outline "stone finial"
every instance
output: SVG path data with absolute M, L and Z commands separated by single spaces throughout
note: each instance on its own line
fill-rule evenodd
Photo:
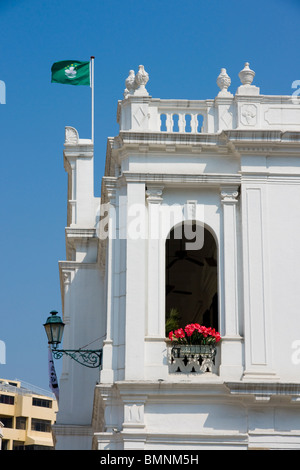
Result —
M 135 77 L 135 81 L 137 89 L 136 88 L 135 95 L 139 95 L 148 96 L 148 93 L 145 87 L 145 86 L 149 80 L 149 76 L 147 72 L 145 70 L 143 65 L 139 65 L 139 69 Z
M 231 80 L 227 73 L 225 68 L 222 68 L 220 73 L 217 79 L 217 84 L 219 87 L 221 91 L 220 91 L 218 96 L 223 96 L 230 95 L 230 92 L 229 94 L 228 89 L 231 83 Z
M 240 71 L 239 75 L 242 85 L 251 85 L 253 81 L 255 74 L 255 72 L 254 71 L 250 69 L 249 64 L 250 63 L 246 62 L 243 70 Z
M 255 75 L 254 71 L 250 69 L 249 64 L 250 63 L 246 62 L 243 70 L 240 71 L 239 76 L 240 79 L 242 84 L 238 87 L 236 94 L 239 95 L 248 95 L 250 96 L 255 95 L 259 95 L 260 93 L 260 88 L 253 85 L 252 84 Z
M 136 89 L 135 74 L 134 70 L 130 70 L 127 78 L 125 81 L 125 85 L 126 87 L 124 91 L 124 96 L 125 98 L 129 95 L 127 94 L 133 94 L 135 89 Z

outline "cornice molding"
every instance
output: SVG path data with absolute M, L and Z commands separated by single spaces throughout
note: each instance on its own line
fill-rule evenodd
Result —
M 126 158 L 127 152 L 134 151 L 140 153 L 147 153 L 153 151 L 164 151 L 171 153 L 184 150 L 196 154 L 203 152 L 212 152 L 225 155 L 232 155 L 238 157 L 242 154 L 252 154 L 284 156 L 287 154 L 292 155 L 298 155 L 300 152 L 300 132 L 296 131 L 288 131 L 265 129 L 234 129 L 211 134 L 206 133 L 194 134 L 190 133 L 146 132 L 121 131 L 117 137 L 111 142 L 112 149 L 120 154 L 120 158 Z
M 70 271 L 75 271 L 79 269 L 99 269 L 99 265 L 98 262 L 93 263 L 80 261 L 69 261 L 65 260 L 67 261 L 58 261 L 60 273 L 61 272 L 65 271 L 63 270 Z
M 300 384 L 295 383 L 261 382 L 228 382 L 224 384 L 228 387 L 231 395 L 238 395 L 243 396 L 248 395 L 253 396 L 258 398 L 263 398 L 268 399 L 272 396 L 286 396 L 299 403 L 300 399 Z
M 290 174 L 286 173 L 278 174 L 272 174 L 267 171 L 265 172 L 252 172 L 242 171 L 241 174 L 241 183 L 256 183 L 260 184 L 263 183 L 273 184 L 296 185 L 300 185 L 300 174 Z
M 123 180 L 124 184 L 128 182 L 143 182 L 147 184 L 168 186 L 186 185 L 191 186 L 197 186 L 204 185 L 209 186 L 232 185 L 240 185 L 241 174 L 195 174 L 171 174 L 149 173 L 137 173 L 124 171 L 120 177 L 120 180 Z
M 220 377 L 215 377 L 215 379 L 204 383 L 203 381 L 196 380 L 188 383 L 184 382 L 166 381 L 162 380 L 144 381 L 117 381 L 115 384 L 121 397 L 124 396 L 136 396 L 146 395 L 152 400 L 157 397 L 160 400 L 165 400 L 167 396 L 169 400 L 176 396 L 178 400 L 181 396 L 186 403 L 187 396 L 190 401 L 194 395 L 198 401 L 199 397 L 216 396 L 228 396 L 229 392 L 228 389 Z M 198 386 L 201 381 L 201 387 Z
M 65 232 L 66 248 L 67 260 L 70 260 L 72 256 L 72 250 L 76 248 L 76 244 L 80 243 L 83 244 L 99 243 L 99 240 L 97 236 L 96 228 L 88 228 L 70 227 L 66 227 Z
M 65 148 L 63 152 L 64 157 L 68 159 L 73 158 L 93 158 L 94 153 L 93 150 L 93 146 L 91 145 L 89 146 L 85 145 L 77 146 L 71 145 L 73 146 L 65 147 Z
M 70 227 L 66 227 L 65 230 L 66 236 L 69 238 L 82 239 L 86 239 L 95 238 L 96 236 L 96 229 L 94 228 L 86 228 Z
M 226 140 L 222 134 L 212 134 L 204 133 L 196 134 L 192 133 L 166 132 L 143 132 L 121 131 L 115 141 L 115 145 L 118 147 L 130 146 L 144 144 L 148 144 L 149 147 L 171 145 L 181 146 L 198 145 L 209 147 L 214 147 L 223 145 L 227 143 Z
M 255 130 L 236 129 L 234 130 L 223 131 L 222 133 L 233 153 L 244 154 L 258 154 L 282 156 L 286 156 L 286 154 L 299 155 L 300 151 L 300 132 L 296 131 L 264 130 L 259 129 Z

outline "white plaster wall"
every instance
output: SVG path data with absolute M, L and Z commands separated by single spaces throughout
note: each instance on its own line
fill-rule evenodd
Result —
M 221 210 L 220 193 L 218 188 L 171 188 L 165 187 L 163 193 L 163 200 L 161 208 L 163 223 L 163 233 L 166 237 L 175 224 L 185 221 L 184 207 L 188 200 L 197 201 L 197 219 L 212 229 L 214 233 L 217 243 L 220 238 L 220 230 Z M 174 218 L 172 221 L 173 208 L 174 207 Z
M 299 209 L 300 191 L 300 182 L 288 184 L 276 183 L 268 184 L 269 217 L 269 234 L 268 238 L 269 246 L 270 307 L 272 322 L 272 331 L 266 331 L 268 335 L 272 334 L 274 360 L 281 380 L 292 381 L 298 381 L 300 370 L 300 318 L 299 314 L 300 298 L 300 245 L 299 241 L 300 225 L 300 213 Z
M 62 349 L 101 349 L 106 332 L 105 327 L 105 306 L 103 303 L 103 295 L 104 289 L 102 276 L 98 269 L 91 269 L 84 268 L 74 271 L 72 282 L 65 296 L 65 318 L 64 319 L 66 323 L 64 341 L 62 345 Z M 79 364 L 71 358 L 63 356 L 63 367 L 60 382 L 60 405 L 57 420 L 58 425 L 66 423 L 71 424 L 90 425 L 92 414 L 94 388 L 95 384 L 99 379 L 99 369 L 90 369 Z
M 99 247 L 98 241 L 95 231 L 99 209 L 100 199 L 94 197 L 93 143 L 89 140 L 79 139 L 76 129 L 67 127 L 64 154 L 64 165 L 68 175 L 68 211 L 66 235 L 67 260 L 59 262 L 61 285 L 63 319 L 65 326 L 63 342 L 60 348 L 65 350 L 92 349 L 101 349 L 106 333 L 106 309 L 105 276 L 98 263 Z M 91 429 L 94 389 L 95 385 L 99 379 L 99 368 L 92 369 L 79 364 L 73 359 L 64 354 L 60 384 L 60 394 L 59 411 L 57 417 L 56 433 L 57 449 L 74 449 L 91 448 Z
M 88 429 L 87 432 L 83 429 L 77 428 L 74 429 L 72 426 L 65 429 L 66 435 L 63 433 L 60 434 L 59 428 L 54 427 L 54 432 L 56 433 L 57 441 L 55 446 L 55 450 L 75 450 L 73 451 L 82 450 L 92 450 L 92 440 L 91 429 Z
M 221 174 L 234 174 L 238 172 L 240 163 L 237 158 L 230 154 L 221 156 L 213 152 L 206 152 L 196 147 L 192 152 L 184 151 L 186 152 L 175 151 L 175 146 L 173 151 L 155 152 L 149 151 L 144 153 L 142 152 L 136 155 L 132 154 L 127 155 L 122 161 L 122 171 L 128 171 L 138 173 L 176 174 L 182 175 L 185 174 L 200 174 L 204 173 Z
M 147 431 L 152 432 L 164 433 L 179 432 L 183 435 L 197 433 L 202 434 L 220 431 L 224 432 L 241 433 L 245 432 L 247 428 L 246 420 L 247 416 L 244 406 L 237 406 L 232 403 L 216 402 L 207 397 L 202 402 L 198 399 L 195 404 L 192 397 L 184 403 L 179 403 L 175 401 L 171 403 L 147 404 L 145 420 Z

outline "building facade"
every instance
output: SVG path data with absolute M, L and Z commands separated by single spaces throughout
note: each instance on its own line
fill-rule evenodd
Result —
M 52 426 L 56 419 L 56 415 L 58 408 L 56 400 L 53 396 L 23 385 L 20 381 L 0 379 L 0 420 L 2 428 L 0 426 L 0 435 L 2 435 L 2 450 L 50 450 L 54 449 L 54 443 L 52 431 Z
M 0 420 L 0 451 L 2 448 L 2 440 L 3 436 L 2 432 L 3 424 Z
M 258 448 L 269 449 L 300 448 L 300 318 L 298 313 L 300 302 L 300 247 L 298 241 L 300 230 L 300 103 L 296 96 L 264 96 L 253 82 L 254 74 L 247 62 L 239 74 L 241 83 L 234 94 L 229 91 L 231 80 L 224 68 L 216 80 L 220 90 L 214 99 L 198 100 L 167 100 L 150 97 L 146 87 L 149 77 L 141 65 L 137 73 L 130 71 L 123 98 L 118 104 L 119 135 L 108 139 L 105 174 L 102 180 L 101 199 L 94 197 L 93 142 L 79 138 L 76 129 L 67 126 L 64 151 L 65 168 L 68 174 L 68 210 L 66 234 L 66 261 L 59 262 L 64 320 L 67 326 L 64 347 L 73 349 L 89 344 L 103 348 L 102 370 L 89 370 L 65 358 L 60 383 L 60 409 L 55 427 L 56 449 L 245 449 Z M 180 328 L 194 323 L 213 328 L 221 334 L 213 361 L 198 355 L 177 357 L 165 328 L 174 312 Z

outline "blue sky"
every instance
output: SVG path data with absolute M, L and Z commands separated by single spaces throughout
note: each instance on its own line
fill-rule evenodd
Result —
M 130 69 L 138 70 L 138 65 L 143 64 L 150 78 L 146 88 L 154 98 L 201 99 L 214 98 L 219 91 L 215 80 L 224 66 L 232 80 L 230 90 L 233 94 L 240 83 L 237 75 L 247 60 L 256 73 L 254 84 L 260 87 L 262 94 L 291 95 L 293 81 L 300 80 L 299 49 L 300 0 L 187 0 L 183 1 L 173 0 L 50 0 L 0 0 L 0 79 L 6 83 L 6 105 L 0 105 L 1 225 L 1 304 L 0 339 L 6 344 L 6 364 L 0 364 L 0 377 L 11 379 L 17 378 L 48 390 L 47 348 L 46 337 L 42 325 L 51 309 L 61 310 L 58 261 L 65 259 L 65 234 L 67 198 L 67 177 L 63 165 L 64 128 L 68 125 L 76 127 L 81 138 L 90 138 L 90 89 L 50 83 L 50 70 L 53 62 L 66 59 L 89 60 L 91 55 L 95 55 L 95 195 L 99 196 L 104 168 L 107 137 L 118 134 L 116 119 L 117 101 L 123 97 L 124 83 Z M 56 362 L 58 376 L 61 365 Z

